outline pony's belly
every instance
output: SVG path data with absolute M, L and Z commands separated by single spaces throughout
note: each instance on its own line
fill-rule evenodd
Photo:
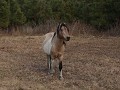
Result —
M 50 55 L 51 51 L 52 43 L 51 45 L 51 40 L 50 40 L 46 42 L 43 47 L 44 52 L 48 55 Z

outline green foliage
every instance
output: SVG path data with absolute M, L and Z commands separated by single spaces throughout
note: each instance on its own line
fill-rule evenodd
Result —
M 98 29 L 105 29 L 116 22 L 118 19 L 119 21 L 120 15 L 120 1 L 118 0 L 83 0 L 80 2 L 76 2 L 75 5 L 76 6 L 74 10 L 75 10 L 75 16 L 77 19 L 78 20 L 82 20 L 94 26 Z
M 52 12 L 51 8 L 48 2 L 44 0 L 38 0 L 36 4 L 36 7 L 34 9 L 34 14 L 33 12 L 34 16 L 33 18 L 36 22 L 36 24 L 38 24 L 42 22 L 44 22 L 50 19 L 51 19 L 52 13 Z
M 115 24 L 114 23 L 120 19 L 120 1 L 118 0 L 1 0 L 0 3 L 0 27 L 6 27 L 12 25 L 20 25 L 25 23 L 36 24 L 34 25 L 46 22 L 48 20 L 63 21 L 68 22 L 72 22 L 77 20 L 81 20 L 96 27 L 99 31 L 101 29 L 105 29 L 111 25 Z
M 4 0 L 0 0 L 0 27 L 4 28 L 8 27 L 9 23 L 9 8 L 8 3 Z
M 10 24 L 13 25 L 19 25 L 23 24 L 26 20 L 26 19 L 23 12 L 22 13 L 21 9 L 19 5 L 16 1 L 17 0 L 11 0 L 10 3 Z

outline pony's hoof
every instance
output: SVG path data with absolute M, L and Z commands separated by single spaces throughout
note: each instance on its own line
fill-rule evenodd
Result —
M 50 70 L 49 74 L 50 73 L 51 74 L 55 73 L 55 70 Z
M 50 72 L 46 73 L 49 75 L 50 75 Z
M 64 78 L 60 76 L 59 75 L 59 80 L 64 80 Z

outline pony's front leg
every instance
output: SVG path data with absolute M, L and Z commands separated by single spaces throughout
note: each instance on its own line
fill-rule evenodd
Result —
M 47 55 L 47 67 L 50 72 L 51 65 L 51 61 L 50 63 L 51 57 L 50 55 Z
M 62 80 L 63 79 L 62 70 L 63 66 L 62 65 L 62 61 L 63 57 L 62 55 L 59 59 L 59 79 Z

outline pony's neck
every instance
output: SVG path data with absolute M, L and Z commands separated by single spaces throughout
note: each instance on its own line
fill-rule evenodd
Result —
M 56 46 L 61 47 L 65 44 L 63 44 L 64 42 L 64 40 L 57 37 L 57 33 L 54 37 L 54 41 L 56 45 Z

